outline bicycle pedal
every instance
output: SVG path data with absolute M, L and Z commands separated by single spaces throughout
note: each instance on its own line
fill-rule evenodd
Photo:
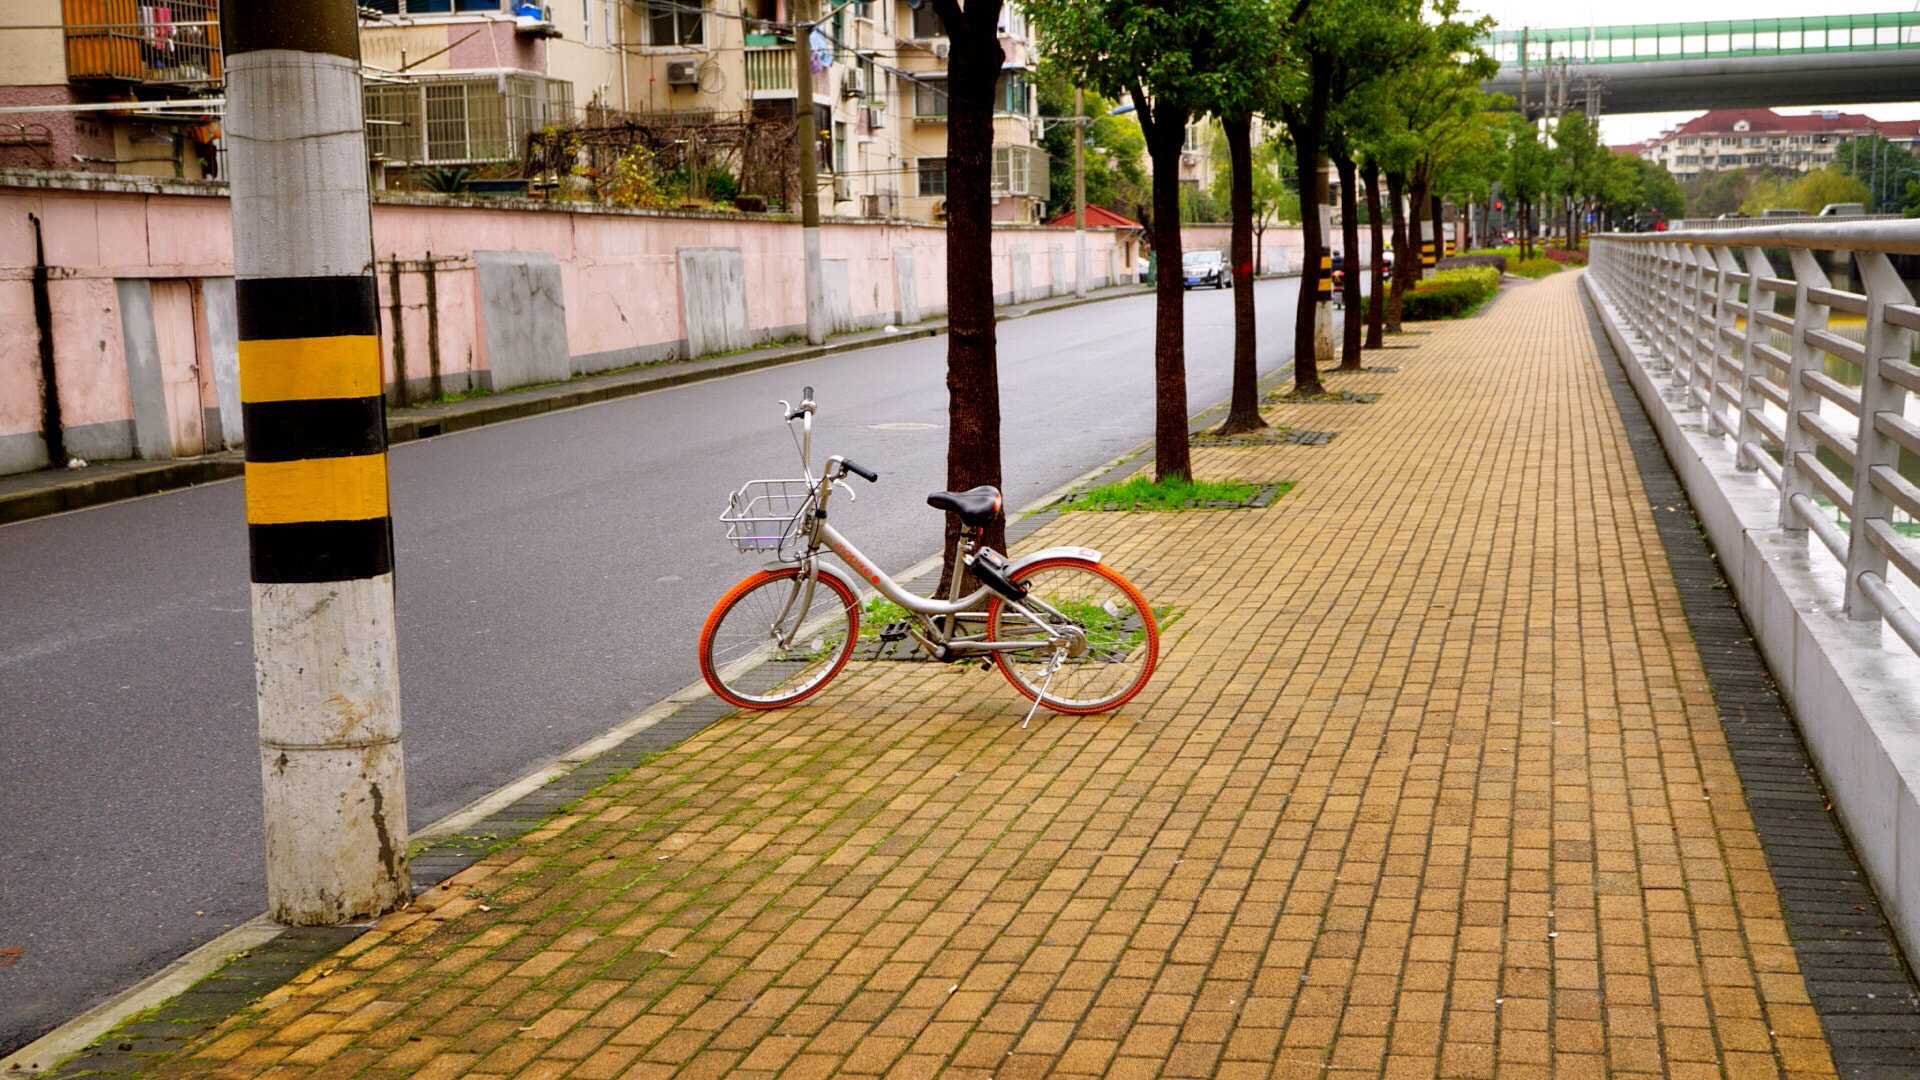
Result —
M 904 619 L 883 625 L 879 632 L 879 639 L 883 642 L 896 642 L 905 640 L 908 635 L 909 623 Z

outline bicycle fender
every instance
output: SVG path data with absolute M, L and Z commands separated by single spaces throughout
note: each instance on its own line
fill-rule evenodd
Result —
M 1061 559 L 1097 564 L 1101 561 L 1102 555 L 1099 551 L 1081 547 L 1056 547 L 1041 550 L 1024 556 L 1012 562 L 1007 571 L 1009 577 L 1016 579 L 1018 572 L 1026 567 L 1044 560 Z

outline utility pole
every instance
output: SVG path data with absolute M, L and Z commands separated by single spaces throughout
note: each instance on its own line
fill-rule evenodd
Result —
M 370 918 L 407 900 L 409 887 L 384 406 L 370 220 L 356 5 L 350 0 L 252 0 L 221 5 L 227 62 L 225 127 L 233 165 L 231 197 L 241 391 L 246 429 L 245 489 L 270 915 L 284 924 L 318 925 Z
M 796 133 L 798 138 L 800 200 L 803 230 L 805 313 L 806 340 L 811 344 L 823 344 L 826 338 L 824 290 L 820 240 L 820 221 L 817 197 L 817 145 L 818 133 L 813 104 L 810 36 L 817 23 L 802 21 L 797 13 L 802 0 L 789 0 L 793 12 L 792 27 L 794 40 Z
M 1086 212 L 1084 158 L 1084 141 L 1086 122 L 1083 90 L 1077 85 L 1074 91 L 1074 187 L 1076 264 L 1075 296 L 1083 298 L 1086 294 L 1086 283 L 1089 273 L 1089 261 L 1086 236 Z

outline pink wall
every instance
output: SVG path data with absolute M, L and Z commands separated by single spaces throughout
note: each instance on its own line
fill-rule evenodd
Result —
M 736 248 L 742 253 L 750 324 L 761 338 L 792 333 L 804 324 L 800 229 L 782 217 L 572 209 L 563 204 L 451 202 L 427 196 L 382 195 L 372 209 L 383 331 L 392 379 L 392 260 L 400 260 L 401 334 L 410 383 L 427 375 L 429 331 L 424 260 L 434 262 L 439 355 L 443 376 L 454 390 L 479 373 L 477 292 L 471 253 L 476 250 L 534 250 L 554 253 L 560 265 L 570 351 L 578 365 L 598 354 L 615 354 L 587 367 L 674 356 L 687 335 L 681 310 L 676 248 Z M 212 278 L 231 275 L 231 229 L 222 184 L 0 171 L 0 438 L 37 432 L 40 420 L 37 341 L 29 283 L 34 259 L 30 213 L 43 219 L 63 420 L 67 426 L 128 420 L 131 410 L 114 279 Z M 916 300 L 923 317 L 939 314 L 945 306 L 945 231 L 939 226 L 841 221 L 822 226 L 823 256 L 845 260 L 851 313 L 861 326 L 891 322 L 899 304 L 894 252 L 902 247 L 913 250 Z M 1012 225 L 995 232 L 993 266 L 995 295 L 1012 293 L 1012 250 L 1028 249 L 1033 296 L 1070 292 L 1074 265 L 1072 229 Z M 1105 278 L 1113 232 L 1089 229 L 1090 271 L 1095 284 Z M 1065 250 L 1065 281 L 1053 282 L 1048 249 L 1056 243 Z

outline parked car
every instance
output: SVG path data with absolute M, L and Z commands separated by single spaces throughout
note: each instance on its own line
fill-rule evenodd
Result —
M 1864 215 L 1866 211 L 1865 204 L 1855 202 L 1853 203 L 1836 203 L 1828 204 L 1820 210 L 1818 217 Z
M 1231 275 L 1222 253 L 1217 250 L 1186 252 L 1181 260 L 1185 288 L 1190 289 L 1203 286 L 1209 286 L 1219 289 L 1231 287 Z

